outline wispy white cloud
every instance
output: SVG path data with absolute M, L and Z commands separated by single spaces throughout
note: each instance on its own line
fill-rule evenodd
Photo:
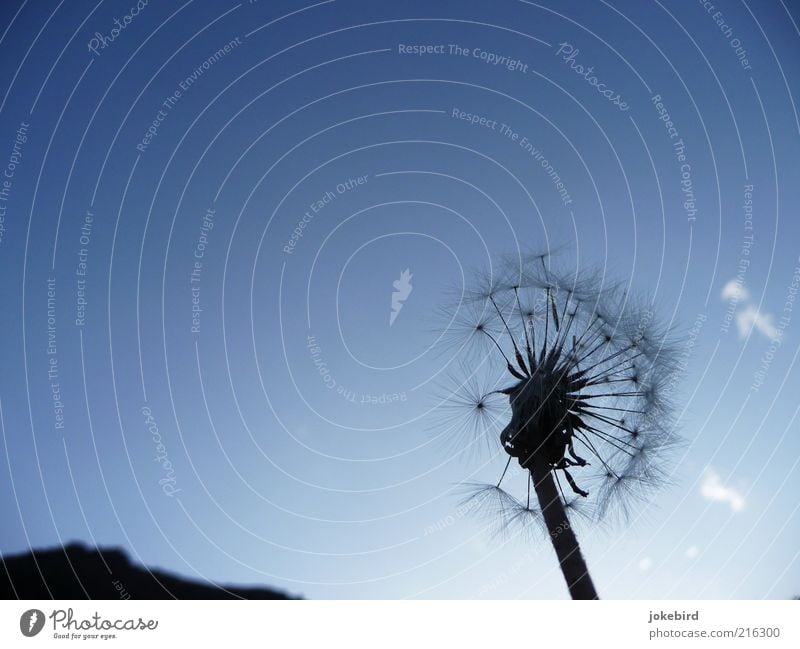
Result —
M 752 301 L 750 294 L 742 282 L 734 279 L 727 282 L 721 292 L 721 299 L 733 303 L 733 307 L 736 311 L 735 320 L 740 338 L 746 338 L 755 330 L 771 340 L 779 336 L 779 332 L 775 324 L 774 315 L 760 311 Z
M 644 557 L 639 561 L 638 566 L 640 570 L 645 571 L 649 570 L 653 564 L 653 560 L 649 557 Z
M 736 280 L 731 280 L 723 287 L 721 295 L 723 300 L 734 300 L 738 302 L 749 300 L 749 293 L 742 283 Z
M 690 546 L 685 552 L 685 556 L 689 559 L 694 559 L 699 555 L 700 551 L 697 546 Z
M 743 338 L 747 337 L 754 328 L 770 339 L 778 337 L 778 331 L 772 314 L 762 314 L 754 305 L 749 305 L 745 308 L 736 314 L 736 321 L 740 337 Z
M 745 504 L 745 500 L 738 490 L 733 487 L 724 485 L 719 475 L 712 466 L 706 467 L 700 489 L 701 495 L 707 500 L 714 502 L 718 502 L 727 503 L 732 511 L 737 512 L 744 508 Z

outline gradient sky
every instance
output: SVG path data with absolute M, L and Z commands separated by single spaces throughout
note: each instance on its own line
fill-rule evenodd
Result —
M 686 447 L 677 455 L 672 484 L 628 520 L 579 530 L 601 596 L 618 598 L 785 598 L 800 593 L 798 366 L 800 319 L 789 300 L 800 283 L 798 64 L 800 10 L 794 2 L 695 1 L 449 2 L 151 2 L 120 1 L 96 3 L 1 3 L 0 166 L 0 205 L 2 462 L 0 466 L 0 551 L 13 552 L 74 541 L 125 547 L 137 561 L 218 582 L 264 583 L 313 598 L 562 598 L 567 593 L 547 539 L 493 535 L 491 522 L 460 511 L 459 483 L 495 479 L 504 463 L 502 449 L 476 454 L 445 439 L 436 407 L 437 382 L 455 360 L 437 345 L 435 310 L 470 269 L 516 251 L 561 246 L 567 265 L 598 268 L 605 278 L 654 301 L 663 320 L 677 326 L 686 363 L 675 397 Z M 409 268 L 413 289 L 390 327 L 392 283 Z M 621 98 L 616 106 L 574 67 L 579 65 Z M 541 163 L 542 156 L 565 185 L 568 204 Z M 653 98 L 658 95 L 676 130 L 672 138 Z M 423 55 L 400 52 L 400 46 L 444 46 Z M 744 209 L 746 187 L 752 186 L 752 214 Z M 483 125 L 453 115 L 455 110 L 484 119 Z M 307 212 L 303 236 L 288 243 Z

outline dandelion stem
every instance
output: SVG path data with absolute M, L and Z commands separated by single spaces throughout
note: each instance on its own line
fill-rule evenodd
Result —
M 589 600 L 599 599 L 578 542 L 566 514 L 564 503 L 560 497 L 548 463 L 541 452 L 536 452 L 528 466 L 537 496 L 553 547 L 555 551 L 572 599 Z
M 527 483 L 527 500 L 526 509 L 530 511 L 530 489 L 531 485 L 532 477 L 529 475 Z

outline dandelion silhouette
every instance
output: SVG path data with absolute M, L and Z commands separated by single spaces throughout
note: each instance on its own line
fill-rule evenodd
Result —
M 449 392 L 447 407 L 461 410 L 473 431 L 490 433 L 507 422 L 499 436 L 500 446 L 510 456 L 496 484 L 470 484 L 468 501 L 476 499 L 500 516 L 504 528 L 516 523 L 542 523 L 547 531 L 573 599 L 598 598 L 568 514 L 586 514 L 597 519 L 628 512 L 632 502 L 647 495 L 667 478 L 666 453 L 677 443 L 670 424 L 670 407 L 664 393 L 671 380 L 675 350 L 668 341 L 668 331 L 655 323 L 652 310 L 632 303 L 620 290 L 603 288 L 598 273 L 568 276 L 551 270 L 547 255 L 539 255 L 502 266 L 500 277 L 485 272 L 458 303 L 449 334 L 464 337 L 463 350 L 476 343 L 483 346 L 480 362 L 462 363 L 458 386 Z M 504 490 L 513 458 L 527 474 L 527 493 L 520 499 Z M 476 377 L 483 372 L 491 379 L 486 390 L 476 388 Z M 508 408 L 500 408 L 499 401 L 508 396 Z M 531 487 L 538 505 L 531 499 Z

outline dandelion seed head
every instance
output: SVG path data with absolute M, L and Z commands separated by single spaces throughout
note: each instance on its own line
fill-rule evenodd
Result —
M 531 472 L 533 456 L 543 459 L 557 482 L 563 504 L 570 514 L 600 518 L 614 513 L 626 515 L 633 503 L 639 501 L 668 479 L 661 457 L 675 448 L 668 391 L 674 382 L 673 348 L 668 330 L 657 323 L 649 304 L 637 304 L 617 288 L 603 286 L 600 272 L 562 274 L 552 269 L 550 256 L 533 255 L 490 278 L 485 274 L 478 277 L 469 307 L 487 315 L 485 323 L 473 327 L 472 336 L 487 338 L 486 353 L 497 358 L 494 394 L 507 396 L 504 423 L 498 425 L 500 446 L 524 471 Z M 523 498 L 502 496 L 502 517 L 507 526 L 542 515 L 530 509 L 530 496 Z M 480 421 L 489 403 L 475 398 L 460 405 L 471 406 L 474 419 Z

